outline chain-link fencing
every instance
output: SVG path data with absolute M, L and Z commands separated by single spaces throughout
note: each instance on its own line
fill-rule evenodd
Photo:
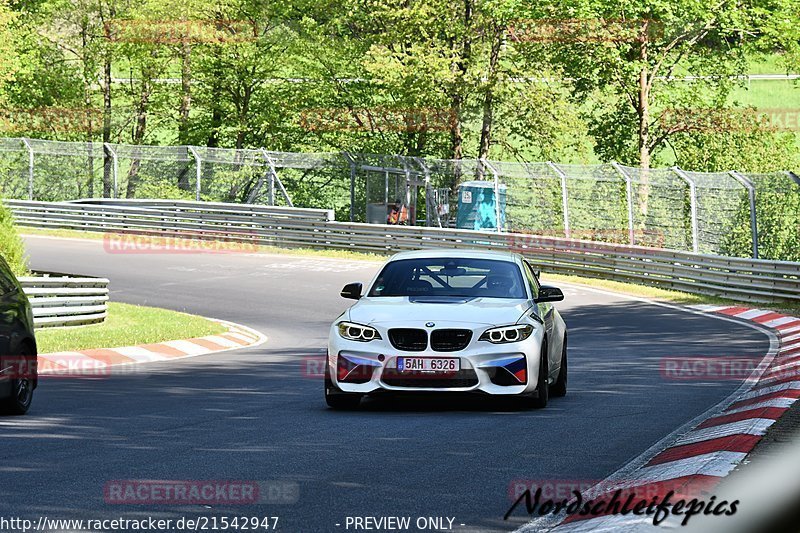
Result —
M 61 201 L 83 198 L 141 198 L 186 199 L 334 209 L 337 219 L 383 224 L 422 225 L 493 231 L 508 231 L 746 257 L 800 260 L 800 178 L 790 172 L 760 174 L 688 172 L 678 168 L 643 169 L 616 164 L 580 165 L 545 162 L 507 162 L 469 159 L 447 160 L 405 156 L 345 153 L 296 153 L 251 149 L 234 149 L 191 146 L 140 146 L 108 143 L 64 142 L 22 138 L 0 138 L 0 193 L 4 198 Z

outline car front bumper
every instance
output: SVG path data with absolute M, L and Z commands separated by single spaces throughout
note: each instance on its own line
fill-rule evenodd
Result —
M 403 351 L 396 348 L 389 342 L 388 329 L 372 324 L 383 338 L 367 342 L 359 342 L 342 338 L 335 323 L 330 332 L 327 362 L 329 375 L 333 384 L 343 392 L 366 394 L 382 390 L 391 391 L 430 392 L 481 392 L 493 395 L 516 395 L 535 392 L 544 333 L 541 327 L 534 327 L 534 331 L 526 340 L 504 344 L 496 344 L 478 340 L 482 333 L 491 326 L 469 327 L 473 332 L 472 339 L 464 349 L 450 352 L 435 351 L 429 346 L 425 351 Z M 435 358 L 442 359 L 458 358 L 460 362 L 460 371 L 455 373 L 421 372 L 406 372 L 398 370 L 399 357 Z M 440 328 L 465 328 L 464 324 L 440 324 Z M 519 378 L 524 375 L 525 380 L 521 383 Z M 343 365 L 352 371 L 348 374 Z

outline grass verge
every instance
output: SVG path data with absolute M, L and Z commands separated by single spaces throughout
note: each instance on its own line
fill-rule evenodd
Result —
M 167 341 L 225 333 L 226 327 L 205 318 L 169 310 L 120 303 L 110 302 L 108 306 L 108 315 L 104 323 L 79 327 L 57 328 L 48 328 L 37 330 L 36 335 L 37 345 L 39 353 L 46 353 L 97 348 L 109 348 Z

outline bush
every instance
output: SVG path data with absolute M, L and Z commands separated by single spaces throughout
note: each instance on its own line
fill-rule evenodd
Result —
M 0 203 L 0 254 L 4 258 L 11 268 L 15 275 L 19 276 L 28 274 L 27 261 L 24 244 L 18 233 L 13 221 L 13 217 L 10 211 L 4 204 Z

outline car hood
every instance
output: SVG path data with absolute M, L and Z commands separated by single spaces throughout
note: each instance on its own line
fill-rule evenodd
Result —
M 376 297 L 374 298 L 363 298 L 349 310 L 349 320 L 363 324 L 379 324 L 409 322 L 462 322 L 486 325 L 502 325 L 515 323 L 531 306 L 530 301 L 522 299 L 409 297 Z

